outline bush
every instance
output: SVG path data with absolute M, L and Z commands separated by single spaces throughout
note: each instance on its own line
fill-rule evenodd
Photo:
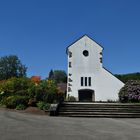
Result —
M 116 74 L 115 76 L 123 82 L 125 83 L 129 81 L 130 80 L 140 80 L 140 73 L 138 72 L 136 73 L 122 74 Z
M 6 106 L 8 108 L 14 109 L 19 105 L 21 104 L 27 107 L 28 103 L 28 98 L 25 96 L 10 96 L 6 98 L 5 98 L 3 102 Z
M 37 101 L 43 101 L 44 95 L 45 93 L 46 95 L 46 92 L 40 85 L 36 87 L 35 92 L 35 96 L 34 96 Z
M 124 87 L 120 90 L 119 94 L 119 98 L 120 102 L 140 102 L 140 81 L 136 80 L 131 80 L 127 82 Z
M 20 104 L 16 106 L 16 110 L 25 110 L 27 106 L 23 105 L 24 104 Z
M 46 104 L 42 101 L 41 101 L 37 103 L 37 107 L 42 110 L 43 110 L 43 106 Z
M 28 92 L 27 89 L 25 90 L 19 90 L 15 92 L 15 95 L 24 96 L 28 96 Z
M 50 104 L 48 103 L 46 103 L 43 107 L 44 112 L 45 110 L 49 110 L 50 108 Z
M 37 102 L 35 98 L 30 98 L 28 104 L 28 106 L 31 106 L 36 107 L 36 104 Z
M 57 97 L 56 93 L 47 93 L 44 99 L 45 102 L 50 103 L 56 103 L 57 101 Z
M 16 108 L 17 105 L 22 104 L 26 106 L 28 105 L 31 106 L 36 106 L 36 103 L 40 101 L 46 102 L 47 103 L 51 103 L 63 101 L 63 94 L 59 93 L 56 83 L 52 80 L 44 80 L 40 81 L 37 83 L 33 82 L 31 79 L 27 78 L 12 78 L 7 80 L 1 81 L 0 82 L 0 102 L 2 102 L 2 104 L 7 106 L 9 108 Z M 27 103 L 22 103 L 24 98 L 27 98 L 23 101 L 26 101 Z M 30 99 L 29 101 L 29 103 L 27 99 Z
M 73 96 L 69 96 L 68 99 L 68 101 L 72 101 L 72 102 L 76 101 L 76 98 Z
M 44 110 L 44 111 L 49 109 L 50 108 L 50 104 L 48 103 L 46 103 L 41 101 L 37 103 L 37 107 L 42 110 Z
M 6 97 L 10 96 L 15 95 L 20 95 L 27 96 L 28 94 L 28 90 L 34 83 L 28 78 L 14 78 L 16 77 L 9 79 L 8 80 L 0 81 L 0 93 L 3 92 L 4 92 L 4 96 L 8 96 Z
M 110 103 L 115 103 L 119 101 L 115 100 L 108 99 L 107 102 Z
M 42 101 L 48 103 L 52 103 L 58 100 L 57 96 L 58 90 L 55 82 L 51 80 L 42 80 L 44 81 L 39 81 L 41 82 L 36 85 L 31 86 L 28 90 L 29 94 L 30 99 L 31 98 L 35 98 L 37 102 L 38 101 Z
M 57 93 L 57 102 L 62 103 L 64 101 L 65 93 L 59 92 L 61 93 Z

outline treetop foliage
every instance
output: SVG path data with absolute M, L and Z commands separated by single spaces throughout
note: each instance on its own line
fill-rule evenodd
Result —
M 129 81 L 130 80 L 140 80 L 140 73 L 138 71 L 137 73 L 123 74 L 116 74 L 115 76 L 120 80 L 125 83 Z
M 49 75 L 48 79 L 54 80 L 56 83 L 66 83 L 67 81 L 67 75 L 65 71 L 61 70 L 53 70 L 55 71 L 51 70 L 49 73 Z
M 26 76 L 26 72 L 27 68 L 26 66 L 22 64 L 18 57 L 15 55 L 8 55 L 10 56 L 5 56 L 0 58 L 0 80 L 8 79 L 12 77 L 24 77 Z

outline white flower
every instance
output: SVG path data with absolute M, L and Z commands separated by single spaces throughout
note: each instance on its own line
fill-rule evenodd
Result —
M 0 92 L 1 95 L 5 93 L 4 92 L 3 90 L 2 92 Z

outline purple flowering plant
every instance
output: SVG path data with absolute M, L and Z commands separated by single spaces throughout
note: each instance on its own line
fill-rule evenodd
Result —
M 119 98 L 120 102 L 140 102 L 140 81 L 138 80 L 129 80 L 125 85 L 120 91 L 119 94 Z

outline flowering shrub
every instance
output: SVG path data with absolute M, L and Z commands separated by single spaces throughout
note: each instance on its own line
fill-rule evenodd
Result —
M 39 76 L 32 76 L 31 79 L 32 81 L 38 84 L 41 80 L 41 77 Z
M 22 95 L 26 95 L 27 93 L 27 89 L 33 85 L 33 82 L 28 78 L 19 78 L 13 77 L 15 78 L 11 78 L 7 80 L 1 81 L 0 82 L 0 93 L 4 92 L 4 95 L 14 95 L 18 94 L 19 96 L 19 94 Z
M 5 104 L 7 108 L 11 108 L 14 109 L 19 105 L 21 104 L 25 106 L 26 108 L 28 103 L 28 98 L 24 96 L 11 96 L 7 97 L 4 101 L 4 105 Z
M 119 98 L 120 102 L 140 102 L 140 81 L 136 80 L 131 80 L 127 82 L 124 87 L 120 90 L 119 94 Z
M 21 104 L 25 106 L 36 106 L 36 102 L 37 103 L 41 101 L 45 103 L 49 103 L 60 102 L 63 100 L 63 94 L 58 90 L 57 85 L 54 80 L 42 80 L 37 83 L 28 78 L 12 78 L 4 81 L 0 81 L 0 103 L 7 106 L 9 108 L 17 108 L 15 107 Z M 24 97 L 24 99 L 23 99 L 22 97 Z M 23 102 L 22 104 L 23 101 L 24 100 L 24 104 Z M 26 105 L 25 103 L 26 101 Z

